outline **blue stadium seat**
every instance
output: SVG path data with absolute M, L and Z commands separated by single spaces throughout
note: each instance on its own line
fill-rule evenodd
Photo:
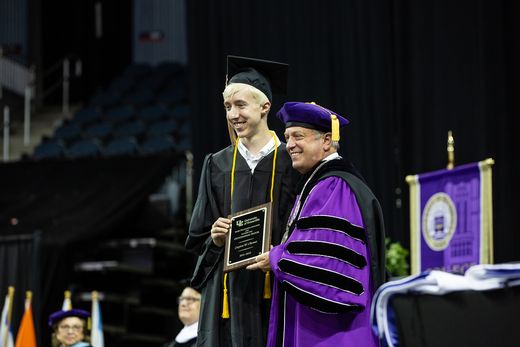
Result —
M 127 106 L 121 106 L 123 107 L 118 107 L 108 110 L 106 114 L 106 119 L 111 122 L 114 123 L 120 123 L 129 121 L 134 115 L 134 111 L 131 107 Z
M 137 64 L 132 64 L 127 67 L 123 73 L 123 76 L 131 78 L 135 80 L 140 79 L 147 75 L 151 73 L 152 69 L 150 65 L 145 63 L 135 63 Z
M 151 103 L 154 99 L 155 95 L 150 90 L 146 89 L 139 89 L 128 95 L 126 95 L 123 99 L 123 103 L 131 105 L 137 108 L 142 107 Z
M 110 123 L 105 122 L 101 122 L 92 125 L 85 130 L 83 134 L 83 137 L 87 139 L 93 139 L 95 138 L 100 140 L 101 141 L 105 141 L 112 133 L 112 127 Z
M 177 105 L 171 112 L 171 118 L 178 120 L 179 124 L 181 122 L 187 121 L 190 117 L 191 110 L 190 109 L 189 105 L 183 104 L 179 105 Z
M 145 89 L 147 89 L 155 93 L 163 87 L 165 83 L 166 76 L 162 75 L 155 75 L 154 73 L 154 75 L 139 82 L 139 87 Z
M 181 138 L 176 145 L 177 150 L 183 152 L 187 150 L 191 150 L 192 148 L 192 146 L 191 137 L 183 137 L 185 138 Z
M 175 143 L 171 137 L 153 137 L 155 138 L 150 138 L 145 141 L 141 146 L 141 152 L 145 154 L 150 154 L 162 152 L 167 151 L 173 151 L 175 148 Z
M 68 123 L 70 124 L 64 124 L 57 128 L 54 133 L 54 138 L 63 142 L 68 143 L 72 142 L 79 138 L 81 135 L 81 129 L 76 125 L 72 123 Z
M 109 142 L 102 153 L 106 156 L 130 155 L 134 155 L 138 153 L 138 149 L 137 140 L 130 138 L 121 138 L 119 139 L 115 139 Z
M 186 90 L 186 89 L 188 85 L 188 76 L 185 70 L 181 70 L 183 71 L 179 71 L 176 75 L 170 77 L 167 84 L 164 88 L 167 89 L 181 89 Z
M 178 138 L 180 139 L 187 138 L 191 137 L 191 124 L 187 122 L 185 122 L 180 125 L 178 125 L 176 133 Z
M 157 96 L 156 100 L 161 104 L 169 106 L 171 105 L 175 105 L 181 103 L 185 98 L 184 92 L 180 89 L 176 88 L 172 89 L 167 89 L 162 92 Z
M 154 71 L 154 75 L 158 75 L 165 76 L 169 77 L 177 75 L 182 72 L 184 71 L 184 67 L 180 64 L 176 62 L 163 62 L 158 65 L 157 66 Z
M 171 136 L 175 135 L 177 128 L 178 128 L 176 122 L 172 120 L 165 120 L 167 121 L 162 121 L 156 122 L 150 125 L 147 131 L 147 137 L 149 138 L 154 137 L 158 137 Z
M 138 112 L 137 113 L 137 118 L 147 123 L 152 123 L 161 120 L 166 116 L 167 112 L 165 108 L 160 106 L 150 106 L 145 108 Z
M 72 122 L 79 126 L 79 127 L 83 127 L 90 124 L 100 120 L 102 115 L 101 111 L 93 107 L 88 107 L 80 109 L 76 112 L 72 120 Z
M 101 154 L 101 146 L 99 142 L 94 139 L 89 140 L 80 140 L 72 144 L 66 151 L 67 157 L 73 158 L 96 157 Z
M 117 138 L 126 137 L 133 137 L 138 138 L 142 136 L 145 132 L 145 126 L 139 121 L 130 121 L 132 122 L 127 122 L 120 125 L 116 127 L 113 131 L 113 136 Z
M 107 91 L 101 92 L 95 95 L 91 101 L 89 106 L 105 109 L 112 107 L 120 103 L 122 97 L 120 91 L 109 90 Z
M 35 149 L 33 153 L 33 158 L 38 160 L 45 159 L 59 158 L 63 157 L 65 153 L 64 146 L 59 143 L 55 142 L 47 142 L 45 143 L 40 143 Z
M 127 77 L 118 77 L 111 82 L 108 88 L 110 90 L 120 93 L 120 94 L 124 94 L 128 92 L 135 87 L 135 83 L 134 79 Z

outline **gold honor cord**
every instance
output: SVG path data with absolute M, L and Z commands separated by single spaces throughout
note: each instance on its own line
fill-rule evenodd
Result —
M 272 136 L 275 143 L 273 159 L 271 180 L 270 189 L 270 202 L 274 202 L 274 184 L 276 163 L 278 148 L 279 144 L 275 132 L 270 130 Z M 229 310 L 228 298 L 227 277 L 227 273 L 224 274 L 223 293 L 223 299 L 222 318 L 227 319 L 230 317 Z M 232 207 L 232 203 L 234 188 L 234 179 L 235 173 L 237 152 L 239 140 L 238 136 L 235 142 L 235 147 L 233 153 L 233 157 L 231 175 L 231 187 L 230 191 L 231 197 L 230 196 L 231 205 Z M 268 270 L 265 274 L 264 283 L 264 291 L 263 298 L 267 299 L 271 299 L 270 278 L 270 273 Z

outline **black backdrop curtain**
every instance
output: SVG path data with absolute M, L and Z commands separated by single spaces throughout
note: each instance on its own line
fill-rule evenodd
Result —
M 23 311 L 24 290 L 30 289 L 38 293 L 34 298 L 36 326 L 41 328 L 39 336 L 41 342 L 51 341 L 46 325 L 48 314 L 61 308 L 64 290 L 69 288 L 75 252 L 99 245 L 102 241 L 118 236 L 128 237 L 144 230 L 136 230 L 140 215 L 146 212 L 146 203 L 150 194 L 156 192 L 181 159 L 176 153 L 154 156 L 45 161 L 37 162 L 30 161 L 0 164 L 0 280 L 0 295 L 4 295 L 8 284 L 16 287 L 13 327 L 13 331 L 18 331 L 18 320 Z M 149 231 L 160 221 L 152 220 L 142 227 Z M 40 246 L 35 250 L 35 236 Z
M 3 308 L 4 299 L 7 294 L 8 286 L 13 286 L 15 289 L 13 300 L 12 327 L 18 327 L 23 314 L 26 291 L 31 290 L 33 297 L 32 306 L 34 315 L 38 316 L 41 307 L 40 292 L 40 272 L 39 265 L 40 255 L 41 233 L 37 231 L 33 233 L 12 235 L 5 236 L 0 234 L 0 291 L 1 305 Z M 37 320 L 34 327 L 38 331 L 42 328 Z M 16 334 L 17 329 L 13 332 Z
M 273 117 L 283 101 L 314 101 L 328 107 L 349 118 L 352 122 L 342 135 L 340 153 L 354 162 L 382 202 L 388 234 L 395 240 L 409 243 L 408 191 L 404 176 L 444 168 L 447 162 L 446 143 L 448 130 L 453 130 L 455 138 L 456 162 L 460 164 L 478 161 L 490 157 L 495 158 L 494 177 L 494 210 L 495 262 L 520 260 L 520 234 L 513 231 L 519 185 L 515 178 L 520 169 L 512 150 L 518 148 L 513 117 L 520 112 L 519 88 L 520 34 L 520 2 L 463 0 L 459 1 L 348 1 L 340 0 L 322 1 L 230 0 L 210 1 L 188 0 L 189 52 L 191 65 L 196 171 L 199 172 L 204 154 L 220 149 L 228 144 L 221 93 L 225 80 L 225 55 L 229 54 L 249 56 L 290 63 L 288 96 L 274 103 L 270 124 L 281 134 L 281 124 Z

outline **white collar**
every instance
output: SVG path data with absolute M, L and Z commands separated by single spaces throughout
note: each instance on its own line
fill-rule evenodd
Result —
M 186 326 L 185 325 L 177 335 L 175 339 L 176 342 L 180 343 L 184 343 L 188 341 L 197 336 L 198 326 L 198 321 L 190 325 Z
M 259 161 L 272 152 L 275 148 L 275 137 L 276 139 L 276 143 L 280 144 L 281 143 L 277 135 L 275 133 L 271 138 L 267 144 L 263 146 L 261 150 L 255 155 L 251 154 L 251 153 L 243 143 L 239 139 L 238 144 L 238 150 L 242 156 L 246 161 L 251 170 L 254 171 L 255 168 Z
M 335 152 L 322 159 L 323 161 L 327 161 L 338 158 L 341 158 L 337 152 Z

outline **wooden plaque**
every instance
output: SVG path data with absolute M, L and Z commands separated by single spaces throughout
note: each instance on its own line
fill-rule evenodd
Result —
M 271 240 L 272 212 L 271 214 L 272 203 L 270 202 L 258 206 L 229 215 L 228 218 L 231 219 L 231 225 L 226 239 L 223 271 L 227 272 L 242 268 L 255 262 L 255 258 L 259 255 L 269 250 Z

